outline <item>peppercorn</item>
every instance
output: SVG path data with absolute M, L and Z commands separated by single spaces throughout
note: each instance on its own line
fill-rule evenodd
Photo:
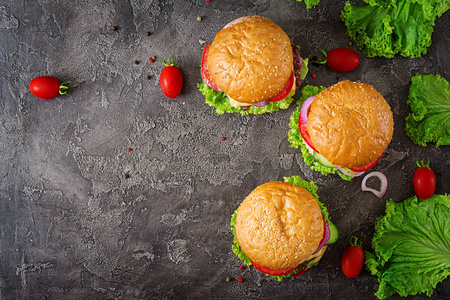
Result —
M 132 150 L 134 149 L 130 147 L 129 149 L 128 147 L 128 152 L 134 151 Z
M 226 138 L 224 137 L 220 138 L 223 140 L 221 141 L 225 141 Z
M 238 280 L 239 283 L 242 283 L 243 281 L 242 277 L 241 279 L 240 277 Z
M 316 74 L 314 73 L 310 75 L 314 78 L 316 78 Z
M 114 26 L 113 25 L 111 29 L 114 31 L 117 31 L 118 29 L 118 27 Z
M 139 62 L 140 61 L 136 60 L 135 59 L 134 64 L 139 64 Z
M 150 77 L 152 76 L 148 75 L 147 74 L 146 79 L 150 80 L 152 78 Z
M 150 32 L 146 32 L 146 36 L 150 36 L 152 34 Z
M 123 178 L 127 178 L 126 179 L 130 177 L 130 176 L 131 175 L 127 174 L 122 175 L 125 177 Z
M 353 42 L 351 40 L 348 44 L 350 45 L 348 46 L 352 46 L 353 44 Z
M 231 278 L 230 277 L 226 277 L 226 281 L 229 282 L 231 281 Z
M 197 21 L 201 22 L 202 21 L 202 17 L 198 16 L 197 19 Z

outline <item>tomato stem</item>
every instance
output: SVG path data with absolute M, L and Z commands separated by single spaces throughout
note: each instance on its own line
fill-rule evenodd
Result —
M 362 245 L 362 243 L 357 237 L 351 236 L 349 238 L 349 244 L 352 246 L 357 247 L 361 247 Z
M 417 159 L 416 163 L 419 168 L 424 167 L 430 168 L 429 167 L 429 158 L 427 161 L 427 164 L 424 163 L 423 160 L 419 162 Z
M 60 85 L 59 90 L 59 94 L 62 95 L 67 95 L 68 86 L 65 85 L 69 83 L 70 82 L 64 82 Z
M 323 50 L 319 48 L 319 49 L 324 55 L 326 57 L 321 59 L 316 63 L 321 64 L 326 64 L 327 62 L 327 53 Z
M 177 66 L 179 62 L 178 59 L 178 57 L 176 63 L 174 61 L 171 57 L 170 59 L 167 59 L 167 63 L 165 58 L 163 61 L 164 62 L 159 62 L 166 66 Z

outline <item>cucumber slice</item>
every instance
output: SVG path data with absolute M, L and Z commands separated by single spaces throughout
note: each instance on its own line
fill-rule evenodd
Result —
M 338 239 L 339 235 L 337 227 L 329 220 L 328 219 L 328 224 L 330 232 L 330 237 L 327 243 L 327 245 L 334 244 Z
M 336 168 L 336 166 L 332 164 L 322 155 L 316 152 L 314 152 L 313 155 L 314 160 L 318 162 L 320 164 L 327 167 Z

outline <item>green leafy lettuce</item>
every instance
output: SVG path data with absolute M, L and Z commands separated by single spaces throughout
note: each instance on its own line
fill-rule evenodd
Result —
M 326 221 L 328 221 L 328 212 L 326 208 L 319 200 L 317 193 L 317 187 L 313 181 L 309 182 L 302 179 L 298 176 L 294 176 L 290 177 L 284 177 L 284 181 L 300 186 L 304 188 L 308 191 L 316 198 L 320 208 L 323 216 Z M 247 265 L 251 265 L 250 259 L 247 256 L 241 249 L 238 241 L 236 235 L 236 220 L 238 209 L 236 209 L 232 215 L 230 223 L 230 226 L 234 237 L 233 241 L 232 250 L 239 258 L 241 260 Z M 305 266 L 300 266 L 290 273 L 280 276 L 274 276 L 267 274 L 265 275 L 277 278 L 279 282 L 284 278 L 290 277 L 291 275 L 296 273 L 300 269 L 302 269 L 311 266 L 315 265 L 318 263 L 311 262 Z
M 300 2 L 304 1 L 306 5 L 306 8 L 309 9 L 310 9 L 315 5 L 319 4 L 320 0 L 298 0 L 296 1 Z
M 439 75 L 423 75 L 417 74 L 411 78 L 412 83 L 409 92 L 409 98 L 407 102 L 411 106 L 412 113 L 407 116 L 405 127 L 406 134 L 411 138 L 413 142 L 424 147 L 429 142 L 435 142 L 437 147 L 444 145 L 450 145 L 450 86 L 449 82 Z
M 386 205 L 386 214 L 377 220 L 375 226 L 375 232 L 372 242 L 374 253 L 366 252 L 365 266 L 373 275 L 378 275 L 379 289 L 375 294 L 378 298 L 383 299 L 395 293 L 403 297 L 420 293 L 425 293 L 430 297 L 437 284 L 450 275 L 450 195 L 435 195 L 426 200 L 420 200 L 415 196 L 397 204 L 391 198 Z
M 306 85 L 302 90 L 302 94 L 300 98 L 297 102 L 297 109 L 293 113 L 290 118 L 290 122 L 289 123 L 290 129 L 288 133 L 288 139 L 291 144 L 291 147 L 296 148 L 300 147 L 302 154 L 302 156 L 306 164 L 310 166 L 312 170 L 318 171 L 323 175 L 333 174 L 337 173 L 339 176 L 345 180 L 351 180 L 353 177 L 346 175 L 341 172 L 335 167 L 326 167 L 315 161 L 309 152 L 304 141 L 303 140 L 299 130 L 299 126 L 298 122 L 302 105 L 304 101 L 308 98 L 317 94 L 326 88 L 322 86 L 321 87 Z
M 347 28 L 346 34 L 356 42 L 360 50 L 369 57 L 380 56 L 389 58 L 397 54 L 407 57 L 418 57 L 425 54 L 432 41 L 431 38 L 436 17 L 439 17 L 450 8 L 450 0 L 363 0 L 370 5 L 360 7 L 354 6 L 346 2 L 344 9 L 341 13 L 341 19 L 345 24 Z

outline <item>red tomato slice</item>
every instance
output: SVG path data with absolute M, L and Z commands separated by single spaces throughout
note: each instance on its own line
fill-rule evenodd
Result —
M 292 72 L 288 80 L 282 90 L 275 96 L 265 101 L 272 102 L 277 102 L 282 100 L 287 97 L 292 89 L 294 82 L 294 73 Z
M 303 274 L 306 270 L 306 268 L 302 268 L 304 269 L 300 269 L 294 274 L 290 276 L 292 277 L 299 277 L 303 275 Z
M 299 130 L 302 137 L 306 144 L 316 152 L 319 153 L 315 148 L 313 145 L 307 129 L 307 124 L 303 122 L 303 121 L 300 115 L 299 118 Z
M 201 67 L 201 76 L 203 81 L 210 87 L 217 91 L 222 92 L 222 91 L 212 80 L 208 69 L 207 62 L 208 52 L 211 45 L 209 44 L 207 44 L 204 48 L 202 56 Z
M 382 155 L 380 157 L 373 161 L 368 163 L 368 164 L 361 166 L 349 168 L 348 169 L 355 172 L 362 172 L 366 171 L 370 169 L 377 164 L 380 159 L 381 159 Z
M 250 261 L 255 268 L 256 269 L 266 274 L 274 276 L 280 276 L 285 275 L 295 270 L 296 268 L 296 267 L 289 269 L 274 269 L 259 265 L 250 260 Z

